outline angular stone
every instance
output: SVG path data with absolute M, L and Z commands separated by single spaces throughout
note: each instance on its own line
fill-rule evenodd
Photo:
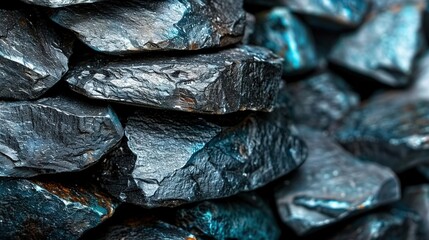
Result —
M 429 130 L 427 127 L 429 119 L 429 71 L 427 70 L 429 65 L 429 54 L 426 54 L 424 58 L 420 61 L 415 84 L 410 89 L 393 91 L 377 95 L 369 100 L 367 104 L 353 112 L 346 118 L 336 132 L 336 137 L 339 142 L 350 151 L 362 159 L 379 163 L 389 167 L 398 172 L 406 170 L 420 164 L 429 163 L 428 154 L 427 140 L 429 136 Z
M 404 196 L 402 201 L 411 209 L 419 215 L 421 219 L 419 230 L 420 239 L 429 239 L 429 185 L 425 184 L 427 185 L 423 185 L 408 187 L 405 190 Z
M 288 84 L 287 89 L 286 89 L 290 97 L 290 104 L 293 117 L 295 122 L 309 126 L 317 129 L 326 130 L 342 119 L 353 109 L 357 107 L 360 99 L 359 95 L 354 92 L 343 79 L 331 73 L 326 72 L 295 83 Z
M 150 208 L 164 206 L 170 207 L 197 201 L 226 197 L 242 192 L 256 189 L 286 174 L 301 165 L 306 156 L 306 149 L 303 142 L 289 132 L 287 112 L 283 109 L 272 113 L 257 113 L 248 115 L 244 117 L 234 116 L 212 119 L 204 119 L 199 116 L 194 116 L 177 112 L 161 112 L 139 111 L 129 117 L 125 130 L 128 142 L 107 157 L 100 175 L 100 180 L 104 188 L 113 195 L 118 197 L 123 201 Z
M 310 23 L 314 24 L 318 26 L 326 27 L 326 24 L 343 27 L 355 27 L 359 25 L 364 18 L 370 6 L 367 0 L 323 0 L 325 1 L 317 0 L 248 0 L 245 2 L 255 4 L 269 6 L 285 6 L 292 10 L 292 11 L 309 17 Z
M 116 240 L 121 239 L 132 240 L 155 239 L 164 240 L 198 240 L 195 236 L 184 230 L 173 225 L 160 221 L 156 221 L 151 223 L 135 223 L 128 225 L 123 225 L 113 226 L 107 230 L 105 234 L 102 239 L 109 240 Z
M 372 214 L 359 218 L 343 228 L 337 228 L 333 231 L 334 233 L 331 237 L 323 238 L 326 240 L 352 240 L 350 239 L 359 240 L 416 240 L 418 236 L 418 230 L 419 218 L 413 213 L 407 210 L 397 209 L 394 208 L 388 211 L 372 213 Z
M 257 45 L 263 46 L 271 50 L 283 58 L 283 74 L 291 74 L 304 71 L 309 70 L 317 66 L 318 61 L 312 35 L 305 25 L 286 8 L 278 7 L 266 12 L 257 15 L 257 22 L 254 34 L 251 37 L 251 42 Z
M 148 56 L 124 59 L 98 58 L 84 62 L 70 71 L 66 78 L 72 89 L 91 98 L 108 100 L 142 106 L 178 110 L 183 111 L 216 114 L 222 114 L 245 110 L 259 110 L 266 111 L 271 109 L 278 91 L 279 83 L 281 79 L 281 60 L 269 51 L 263 48 L 248 46 L 242 46 L 238 48 L 228 49 L 213 53 L 207 53 L 176 56 Z
M 237 239 L 249 239 L 256 240 L 279 239 L 280 235 L 280 231 L 270 207 L 260 198 L 253 194 L 249 194 L 231 198 L 214 201 L 207 201 L 185 208 L 179 209 L 177 214 L 176 221 L 179 226 L 190 231 L 202 239 L 216 239 L 220 240 Z
M 106 1 L 104 0 L 20 0 L 22 1 L 29 4 L 33 4 L 42 6 L 55 8 L 59 7 L 63 7 L 71 5 L 81 4 L 88 3 L 93 3 L 102 1 Z
M 79 39 L 92 48 L 101 52 L 113 54 L 121 54 L 145 51 L 192 50 L 226 46 L 240 42 L 244 34 L 245 22 L 245 13 L 242 8 L 242 0 L 166 0 L 162 1 L 152 0 L 146 1 L 131 0 L 127 1 L 107 1 L 86 5 L 66 7 L 57 10 L 51 15 L 52 20 L 64 27 L 69 29 L 76 33 Z
M 0 98 L 15 99 L 25 100 L 38 98 L 60 80 L 63 75 L 68 71 L 68 58 L 71 52 L 72 41 L 64 39 L 43 16 L 33 9 L 28 11 L 8 10 L 0 9 L 0 19 L 4 19 L 0 22 Z
M 422 13 L 423 10 L 421 6 L 408 4 L 399 8 L 394 8 L 376 15 L 367 22 L 356 32 L 342 38 L 332 51 L 330 57 L 331 62 L 390 86 L 403 86 L 409 83 L 409 78 L 412 73 L 414 60 L 421 48 L 422 44 L 422 35 L 421 31 Z
M 34 102 L 0 102 L 0 176 L 17 177 L 28 177 L 40 174 L 64 172 L 81 170 L 95 163 L 117 143 L 123 137 L 123 129 L 116 115 L 110 107 L 93 105 L 88 105 L 78 101 L 62 97 L 42 99 Z
M 343 220 L 346 218 L 400 199 L 400 188 L 399 181 L 393 172 L 387 168 L 371 163 L 364 163 L 355 158 L 343 149 L 332 140 L 320 132 L 309 128 L 299 127 L 300 135 L 307 145 L 309 150 L 308 158 L 301 168 L 278 188 L 275 194 L 278 209 L 283 222 L 293 229 L 298 235 L 304 235 Z
M 111 198 L 106 196 L 95 188 L 86 186 L 85 188 L 80 186 L 69 185 L 52 182 L 18 179 L 0 179 L 0 202 L 2 207 L 0 209 L 0 230 L 2 239 L 78 239 L 82 234 L 85 231 L 96 226 L 111 216 L 117 204 Z

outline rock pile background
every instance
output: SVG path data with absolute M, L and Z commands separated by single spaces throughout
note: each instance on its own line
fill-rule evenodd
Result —
M 23 0 L 15 3 L 0 3 L 0 195 L 0 239 L 172 239 L 176 240 L 249 239 L 373 239 L 429 239 L 429 56 L 427 49 L 429 5 L 423 0 L 245 0 Z

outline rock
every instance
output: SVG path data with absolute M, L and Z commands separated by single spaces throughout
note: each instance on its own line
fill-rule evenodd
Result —
M 359 95 L 354 92 L 343 79 L 331 73 L 326 72 L 295 83 L 288 84 L 286 89 L 290 97 L 292 114 L 295 122 L 309 126 L 321 130 L 326 130 L 345 117 L 350 111 L 358 106 L 360 98 Z
M 177 110 L 182 111 L 216 114 L 222 114 L 246 110 L 255 110 L 266 111 L 271 110 L 276 97 L 281 76 L 281 60 L 269 51 L 263 48 L 248 46 L 241 47 L 223 50 L 218 52 L 175 56 L 146 56 L 135 58 L 96 58 L 82 63 L 70 71 L 66 78 L 72 89 L 91 98 L 108 100 L 142 106 Z
M 55 8 L 60 7 L 64 7 L 66 6 L 79 4 L 92 3 L 103 1 L 106 1 L 104 0 L 20 0 L 22 1 L 29 4 L 33 4 L 42 6 Z
M 43 18 L 39 12 L 33 9 L 27 11 L 9 10 L 0 9 L 0 18 L 4 19 L 0 24 L 0 82 L 1 86 L 0 93 L 0 98 L 25 100 L 38 98 L 59 81 L 68 69 L 68 58 L 71 54 L 72 40 L 63 38 L 51 24 Z
M 273 214 L 270 208 L 262 199 L 255 195 L 250 194 L 228 199 L 213 201 L 207 201 L 185 208 L 179 209 L 176 220 L 179 226 L 192 232 L 202 239 L 216 239 L 220 240 L 237 239 L 250 239 L 254 240 L 279 239 L 280 235 L 280 231 Z
M 426 0 L 370 0 L 372 5 L 371 10 L 372 14 L 377 14 L 381 12 L 388 11 L 388 10 L 396 8 L 397 9 L 402 7 L 402 6 L 410 4 L 419 5 L 422 7 L 426 6 Z
M 0 176 L 15 177 L 28 177 L 40 174 L 64 172 L 81 170 L 95 163 L 117 143 L 123 137 L 123 129 L 116 115 L 110 107 L 93 105 L 62 97 L 48 98 L 32 102 L 25 101 L 17 102 L 0 102 Z
M 403 201 L 406 205 L 420 216 L 421 220 L 419 229 L 420 239 L 429 239 L 429 185 L 420 185 L 418 186 L 407 187 L 404 194 Z
M 394 208 L 388 211 L 373 213 L 362 217 L 355 220 L 342 229 L 336 228 L 334 232 L 333 236 L 327 238 L 324 240 L 348 240 L 352 239 L 357 240 L 416 240 L 418 235 L 418 230 L 419 218 L 413 213 L 407 210 L 397 209 Z
M 398 173 L 421 164 L 429 163 L 428 155 L 429 151 L 427 144 L 427 139 L 429 136 L 429 130 L 426 125 L 429 120 L 429 72 L 427 68 L 429 65 L 429 54 L 426 54 L 424 58 L 420 61 L 418 69 L 416 72 L 417 76 L 415 84 L 409 89 L 386 92 L 375 96 L 368 101 L 368 103 L 350 114 L 336 131 L 336 137 L 339 142 L 350 151 L 362 159 L 379 163 L 389 167 Z
M 275 193 L 277 205 L 282 221 L 290 227 L 299 235 L 304 235 L 341 221 L 349 217 L 388 203 L 398 200 L 400 196 L 400 184 L 394 173 L 387 168 L 371 163 L 364 163 L 355 158 L 343 149 L 327 136 L 311 128 L 300 127 L 300 136 L 307 144 L 309 151 L 308 158 L 301 168 L 278 188 Z
M 423 37 L 421 31 L 422 13 L 423 9 L 418 5 L 409 5 L 394 8 L 376 15 L 367 22 L 356 32 L 342 38 L 332 51 L 330 57 L 330 61 L 337 65 L 368 77 L 384 84 L 395 87 L 407 85 L 414 66 L 414 59 L 421 49 Z
M 264 113 L 246 114 L 243 118 L 235 115 L 208 120 L 188 113 L 138 111 L 129 117 L 125 130 L 128 142 L 107 157 L 102 167 L 100 178 L 101 183 L 106 190 L 123 201 L 150 208 L 163 206 L 171 207 L 186 203 L 231 196 L 244 191 L 250 191 L 260 187 L 286 174 L 301 165 L 306 157 L 306 149 L 303 142 L 289 132 L 287 112 L 283 109 L 270 113 Z
M 256 18 L 253 14 L 249 13 L 246 13 L 246 25 L 244 34 L 242 42 L 244 44 L 249 44 L 250 42 L 250 38 L 252 34 L 254 34 L 256 26 Z
M 263 0 L 247 0 L 246 3 L 270 6 L 285 6 L 293 11 L 293 12 L 301 14 L 307 17 L 310 23 L 322 28 L 354 27 L 358 26 L 364 18 L 368 10 L 370 5 L 367 0 L 328 0 L 324 1 L 316 0 L 269 0 L 271 1 Z
M 150 223 L 134 223 L 131 225 L 123 225 L 113 226 L 107 230 L 105 234 L 102 239 L 109 240 L 113 240 L 124 239 L 129 240 L 154 239 L 177 240 L 198 240 L 195 236 L 186 231 L 175 226 L 161 221 L 157 221 Z
M 283 74 L 290 74 L 310 70 L 318 65 L 318 60 L 313 40 L 311 33 L 303 23 L 299 19 L 292 15 L 288 9 L 283 7 L 278 7 L 266 12 L 257 15 L 257 22 L 255 31 L 251 38 L 252 43 L 263 46 L 271 50 L 283 58 Z
M 117 204 L 111 199 L 100 192 L 95 188 L 77 186 L 44 181 L 17 179 L 0 179 L 0 201 L 2 206 L 0 209 L 0 228 L 2 239 L 77 239 L 81 236 L 83 232 L 98 225 L 103 221 L 111 216 Z
M 240 42 L 244 33 L 246 15 L 242 7 L 242 0 L 170 0 L 160 1 L 152 0 L 148 1 L 130 0 L 128 1 L 107 1 L 86 5 L 73 6 L 59 9 L 54 11 L 51 16 L 52 20 L 62 26 L 71 30 L 76 33 L 79 39 L 92 48 L 98 51 L 111 54 L 122 54 L 146 51 L 193 50 L 226 46 Z

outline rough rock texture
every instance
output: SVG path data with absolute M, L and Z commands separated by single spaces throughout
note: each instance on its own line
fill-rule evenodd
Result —
M 429 163 L 429 159 L 427 157 L 429 153 L 429 147 L 427 141 L 429 134 L 428 124 L 429 120 L 429 71 L 427 70 L 429 65 L 429 54 L 426 54 L 424 58 L 420 61 L 415 84 L 410 89 L 393 91 L 377 95 L 371 99 L 367 104 L 355 111 L 347 117 L 337 131 L 336 136 L 337 140 L 350 151 L 362 159 L 376 162 L 389 167 L 398 172 L 406 170 L 420 164 Z
M 317 66 L 318 61 L 312 35 L 305 25 L 286 8 L 278 7 L 266 12 L 257 15 L 257 22 L 255 31 L 251 38 L 252 43 L 263 46 L 271 50 L 283 58 L 283 74 L 290 74 L 309 70 Z
M 66 78 L 72 89 L 91 98 L 102 99 L 143 106 L 193 112 L 217 114 L 223 114 L 243 110 L 270 110 L 274 103 L 281 77 L 281 60 L 269 51 L 260 47 L 242 46 L 238 48 L 228 49 L 213 53 L 197 54 L 178 56 L 148 56 L 127 59 L 117 58 L 98 58 L 82 63 L 69 72 Z
M 2 207 L 0 209 L 0 230 L 2 239 L 78 239 L 84 231 L 96 226 L 112 215 L 116 205 L 110 198 L 93 188 L 70 185 L 66 185 L 52 182 L 47 182 L 12 179 L 0 179 L 0 202 Z
M 106 1 L 104 0 L 20 0 L 22 1 L 29 4 L 33 4 L 48 7 L 55 7 L 53 8 L 59 7 L 63 7 L 71 5 L 89 3 L 93 3 L 102 1 Z
M 238 239 L 249 239 L 256 240 L 279 239 L 280 235 L 280 231 L 270 207 L 260 198 L 253 194 L 250 194 L 222 200 L 212 201 L 206 201 L 190 207 L 179 209 L 176 220 L 178 225 L 188 230 L 201 239 L 215 239 L 219 240 Z
M 423 7 L 427 5 L 425 0 L 370 0 L 372 5 L 371 10 L 372 14 L 377 14 L 384 11 L 395 8 L 400 8 L 400 7 L 408 4 L 412 4 L 419 5 Z
M 23 101 L 19 102 L 0 102 L 0 176 L 27 177 L 39 174 L 52 173 L 81 170 L 93 164 L 112 148 L 123 137 L 123 129 L 116 115 L 111 108 L 104 106 L 91 105 L 63 97 L 41 99 L 34 102 Z
M 418 52 L 420 51 L 422 42 L 421 26 L 423 10 L 421 6 L 409 4 L 399 8 L 394 8 L 376 15 L 363 25 L 358 31 L 344 37 L 331 52 L 330 60 L 336 64 L 371 78 L 387 85 L 394 86 L 403 86 L 409 83 L 409 78 L 413 69 L 413 62 Z
M 60 80 L 68 69 L 68 58 L 71 53 L 71 49 L 72 41 L 63 39 L 48 21 L 47 21 L 34 9 L 26 11 L 10 10 L 0 9 L 0 42 L 0 98 L 15 99 L 21 100 L 38 98 Z
M 390 169 L 374 164 L 361 162 L 352 156 L 328 137 L 310 128 L 299 127 L 300 135 L 307 145 L 309 150 L 308 158 L 292 177 L 281 184 L 275 194 L 278 208 L 282 221 L 300 235 L 306 234 L 340 221 L 351 216 L 394 201 L 400 199 L 400 190 L 399 181 Z
M 347 115 L 350 111 L 358 106 L 360 97 L 354 92 L 343 79 L 331 73 L 323 73 L 295 83 L 288 84 L 286 91 L 289 94 L 291 103 L 290 104 L 293 118 L 295 122 L 319 129 L 324 130 L 328 129 Z
M 361 217 L 341 229 L 335 229 L 332 237 L 325 238 L 325 240 L 403 240 L 416 240 L 418 235 L 418 228 L 419 220 L 418 216 L 408 210 L 396 209 L 395 208 L 388 211 L 372 213 L 372 214 Z
M 244 33 L 246 13 L 242 9 L 242 0 L 150 0 L 142 1 L 138 0 L 120 1 L 110 0 L 92 4 L 67 7 L 56 10 L 51 16 L 52 20 L 64 27 L 69 29 L 76 33 L 79 39 L 92 48 L 105 53 L 120 54 L 145 51 L 188 50 L 193 50 L 216 47 L 221 47 L 240 42 Z
M 103 185 L 110 193 L 124 201 L 150 208 L 162 206 L 175 206 L 185 203 L 230 196 L 243 191 L 249 191 L 262 186 L 286 174 L 299 166 L 306 158 L 306 149 L 304 143 L 290 133 L 287 122 L 288 118 L 285 114 L 285 110 L 269 113 L 260 113 L 247 115 L 244 119 L 231 122 L 232 116 L 209 121 L 189 114 L 166 112 L 158 112 L 140 111 L 129 117 L 126 127 L 127 144 L 108 156 L 104 165 L 100 179 Z M 225 123 L 224 128 L 217 124 Z
M 420 185 L 418 186 L 407 187 L 405 190 L 404 196 L 402 201 L 411 209 L 419 215 L 421 219 L 419 230 L 419 235 L 420 239 L 429 239 L 429 185 Z

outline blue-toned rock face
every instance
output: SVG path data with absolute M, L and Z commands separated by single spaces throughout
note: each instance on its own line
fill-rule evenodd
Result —
M 68 69 L 68 58 L 71 53 L 71 49 L 73 40 L 64 40 L 67 38 L 61 35 L 36 9 L 26 10 L 8 10 L 0 9 L 0 51 L 0 99 L 17 99 L 22 100 L 38 98 L 58 82 Z
M 324 73 L 298 82 L 296 83 L 288 84 L 284 93 L 290 96 L 292 115 L 294 122 L 307 125 L 318 129 L 325 130 L 330 128 L 337 122 L 344 118 L 350 111 L 358 106 L 359 102 L 359 96 L 354 92 L 351 89 L 343 79 L 331 73 Z
M 258 196 L 251 194 L 221 200 L 213 201 L 206 201 L 192 206 L 179 209 L 176 219 L 178 225 L 193 232 L 196 236 L 202 239 L 215 239 L 219 240 L 238 239 L 260 240 L 273 239 L 279 239 L 280 231 L 270 207 Z
M 279 186 L 275 193 L 277 205 L 282 220 L 298 234 L 303 235 L 344 220 L 346 218 L 395 201 L 400 198 L 400 188 L 398 179 L 390 169 L 371 163 L 362 162 L 343 149 L 327 136 L 318 131 L 305 127 L 299 127 L 300 137 L 306 142 L 309 150 L 309 156 L 305 163 L 298 169 L 296 173 Z
M 216 47 L 221 47 L 240 42 L 244 34 L 245 20 L 245 13 L 242 7 L 242 1 L 238 0 L 165 0 L 161 1 L 155 0 L 143 1 L 135 0 L 127 1 L 109 1 L 63 8 L 55 11 L 51 17 L 58 24 L 75 32 L 80 40 L 97 51 L 114 54 L 120 54 L 145 51 L 186 50 L 193 50 Z
M 123 137 L 123 129 L 116 115 L 110 107 L 104 106 L 91 105 L 77 100 L 63 97 L 41 99 L 33 102 L 0 102 L 0 177 L 25 177 L 34 176 L 39 174 L 65 172 L 82 170 L 95 163 L 117 143 Z
M 357 31 L 343 38 L 332 51 L 329 59 L 334 63 L 345 68 L 371 78 L 387 85 L 394 86 L 403 86 L 409 83 L 413 68 L 413 63 L 417 54 L 421 50 L 422 38 L 421 30 L 422 12 L 422 6 L 409 4 L 405 5 L 382 12 L 374 16 Z
M 264 48 L 246 45 L 239 47 L 226 49 L 210 53 L 203 53 L 191 55 L 167 55 L 145 56 L 133 58 L 109 58 L 101 56 L 91 59 L 76 66 L 65 77 L 72 89 L 91 98 L 107 100 L 128 104 L 165 109 L 212 114 L 224 114 L 238 111 L 251 110 L 267 111 L 272 109 L 278 91 L 278 87 L 281 79 L 281 60 L 270 51 Z
M 96 226 L 112 215 L 116 205 L 112 200 L 96 190 L 95 188 L 87 186 L 84 188 L 71 185 L 65 185 L 53 182 L 48 182 L 12 179 L 0 179 L 0 233 L 1 239 L 78 239 L 82 234 L 85 231 Z
M 420 216 L 421 220 L 419 228 L 420 239 L 429 239 L 429 185 L 427 184 L 421 185 L 413 186 L 405 188 L 403 200 L 404 204 L 411 209 Z
M 389 167 L 398 172 L 403 171 L 423 163 L 429 163 L 429 159 L 427 157 L 429 153 L 428 143 L 429 131 L 427 127 L 429 122 L 429 73 L 427 68 L 429 61 L 429 56 L 427 53 L 424 58 L 420 61 L 415 82 L 413 86 L 409 89 L 387 92 L 377 95 L 368 101 L 368 103 L 355 111 L 346 118 L 336 134 L 337 139 L 342 145 L 362 159 L 379 163 Z
M 63 7 L 71 5 L 81 4 L 88 3 L 93 3 L 102 1 L 106 1 L 104 0 L 20 0 L 29 4 L 33 4 L 42 6 L 51 7 Z
M 305 25 L 285 8 L 275 8 L 269 12 L 263 13 L 257 16 L 257 21 L 255 31 L 251 38 L 252 43 L 263 46 L 271 50 L 283 58 L 283 74 L 291 74 L 308 70 L 315 68 L 318 63 L 316 52 L 313 41 L 313 37 Z

